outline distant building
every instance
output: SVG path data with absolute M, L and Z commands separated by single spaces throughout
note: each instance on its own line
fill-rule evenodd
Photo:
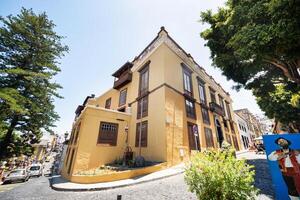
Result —
M 240 135 L 241 145 L 242 143 L 242 148 L 245 150 L 249 148 L 255 137 L 255 133 L 254 132 L 250 130 L 249 126 L 246 120 L 236 112 L 235 111 L 234 115 Z
M 250 132 L 255 133 L 251 135 L 251 139 L 255 139 L 253 138 L 258 137 L 264 134 L 264 130 L 263 130 L 260 122 L 259 119 L 246 108 L 242 109 L 236 110 L 234 112 L 237 114 L 247 122 L 248 130 L 249 128 Z
M 33 155 L 35 160 L 38 161 L 42 161 L 45 156 L 47 152 L 48 144 L 49 146 L 49 141 L 45 139 L 42 139 L 39 143 L 35 144 L 32 144 L 32 146 L 34 149 L 34 153 Z
M 256 117 L 259 121 L 263 134 L 265 134 L 273 132 L 275 122 L 274 121 L 274 120 L 267 118 L 269 117 L 263 116 L 262 117 L 257 115 L 256 116 Z

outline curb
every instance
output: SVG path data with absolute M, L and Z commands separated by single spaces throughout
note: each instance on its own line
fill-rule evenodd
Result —
M 131 183 L 118 185 L 114 186 L 110 186 L 95 188 L 63 188 L 55 187 L 53 183 L 52 177 L 50 180 L 50 185 L 53 190 L 60 191 L 70 192 L 71 191 L 75 192 L 90 191 L 96 191 L 107 190 L 112 189 L 125 187 L 129 186 L 136 185 L 143 183 L 154 181 L 170 177 L 184 173 L 184 170 L 182 170 L 173 174 L 171 174 L 164 176 L 151 179 L 147 180 L 139 181 Z

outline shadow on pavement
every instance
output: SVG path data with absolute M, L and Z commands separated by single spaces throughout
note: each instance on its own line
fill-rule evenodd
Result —
M 274 188 L 273 190 L 272 182 L 272 178 L 269 169 L 268 163 L 266 159 L 251 159 L 247 160 L 247 163 L 253 165 L 255 168 L 256 173 L 255 174 L 255 187 L 259 189 L 260 190 L 259 192 L 260 194 L 264 194 L 274 199 L 275 197 Z

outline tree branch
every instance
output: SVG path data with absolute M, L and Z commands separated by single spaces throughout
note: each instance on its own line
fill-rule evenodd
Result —
M 292 75 L 295 73 L 291 73 L 291 71 L 287 68 L 290 67 L 276 59 L 272 58 L 272 60 L 270 59 L 264 59 L 262 60 L 282 70 L 285 76 L 296 83 L 300 85 L 300 78 L 296 75 Z

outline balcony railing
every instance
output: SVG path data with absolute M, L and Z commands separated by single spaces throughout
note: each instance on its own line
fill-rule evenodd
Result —
M 214 102 L 210 102 L 209 104 L 210 110 L 222 116 L 224 116 L 225 112 L 224 114 L 224 110 L 221 106 Z
M 128 72 L 126 73 L 125 73 L 118 78 L 118 79 L 114 81 L 114 85 L 113 87 L 114 89 L 118 89 L 122 87 L 128 83 L 131 82 L 132 78 L 132 73 Z

